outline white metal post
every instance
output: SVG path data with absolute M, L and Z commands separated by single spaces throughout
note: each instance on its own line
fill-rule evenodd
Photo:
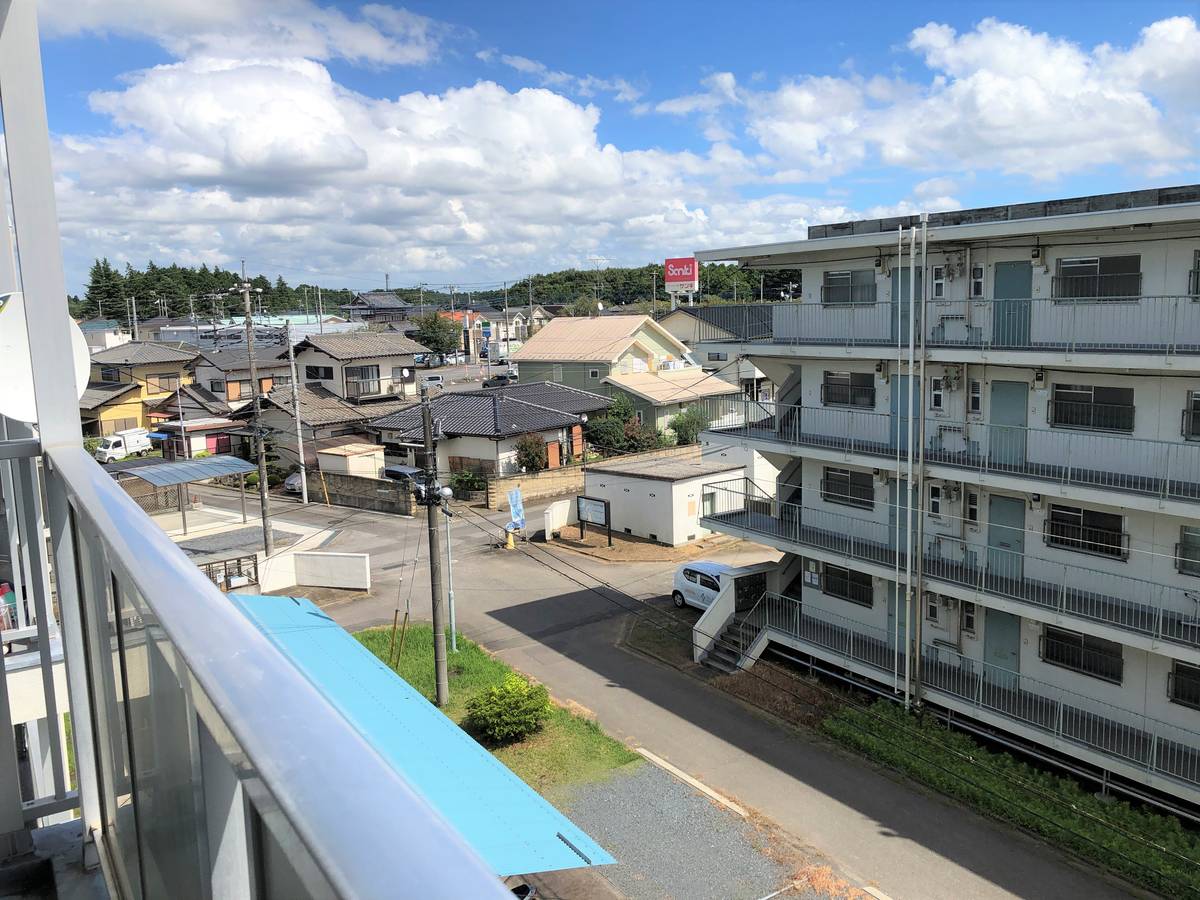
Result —
M 451 651 L 457 653 L 456 628 L 456 618 L 455 599 L 453 581 L 453 568 L 451 542 L 451 516 L 447 507 L 445 510 L 446 540 L 447 572 L 447 593 Z
M 307 483 L 307 477 L 302 433 L 303 427 L 300 414 L 297 374 L 294 351 L 289 322 L 285 326 L 285 338 L 287 342 L 291 382 L 292 407 L 296 430 L 297 449 L 299 461 L 299 471 L 301 475 L 302 504 L 307 505 L 309 501 Z
M 907 480 L 904 487 L 904 504 L 906 520 L 905 547 L 905 586 L 906 596 L 904 701 L 906 709 L 911 705 L 910 695 L 912 654 L 912 620 L 914 613 L 912 574 L 912 556 L 913 520 L 912 497 L 914 470 L 913 445 L 914 431 L 914 398 L 913 385 L 915 362 L 915 316 L 916 230 L 914 226 L 910 230 L 909 314 L 907 404 L 907 440 L 906 444 L 907 462 Z M 915 402 L 922 402 L 918 396 Z

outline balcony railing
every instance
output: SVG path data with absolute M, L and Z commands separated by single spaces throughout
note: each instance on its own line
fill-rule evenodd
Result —
M 1120 684 L 1123 677 L 1123 657 L 1119 651 L 1101 650 L 1087 646 L 1081 637 L 1077 639 L 1046 633 L 1041 636 L 1039 643 L 1039 656 L 1044 662 L 1114 683 Z
M 845 481 L 822 479 L 821 484 L 821 496 L 825 501 L 868 509 L 874 506 L 874 486 L 870 484 L 865 485 L 852 483 Z
M 984 598 L 993 597 L 1081 622 L 1095 623 L 1152 640 L 1200 649 L 1200 606 L 1187 589 L 1028 555 L 945 536 L 931 535 L 925 542 L 924 573 L 932 585 L 940 583 L 970 590 Z M 773 499 L 743 478 L 704 487 L 704 526 L 719 531 L 735 528 L 779 542 L 831 552 L 853 559 L 890 567 L 905 560 L 904 548 L 897 554 L 895 525 Z
M 1099 431 L 1022 427 L 930 417 L 926 422 L 926 463 L 968 472 L 1017 475 L 1046 483 L 1082 486 L 1200 504 L 1200 442 L 1152 440 Z M 794 406 L 767 401 L 721 398 L 705 408 L 711 409 L 709 430 L 718 434 L 863 455 L 870 459 L 907 460 L 908 417 L 855 409 Z
M 1194 296 L 1180 295 L 1138 296 L 1126 301 L 1111 297 L 1038 298 L 993 300 L 930 300 L 916 334 L 924 333 L 927 346 L 931 349 L 1059 353 L 1200 354 L 1200 305 Z M 843 349 L 896 348 L 898 341 L 907 344 L 909 306 L 886 301 L 870 303 L 828 303 L 810 301 L 758 304 L 728 308 L 720 327 L 699 321 L 697 341 L 737 342 Z
M 91 711 L 73 709 L 76 739 L 93 734 L 97 745 L 82 747 L 80 782 L 99 796 L 98 844 L 109 861 L 120 895 L 173 896 L 185 886 L 220 885 L 231 897 L 256 893 L 249 880 L 256 877 L 265 896 L 292 894 L 289 885 L 304 884 L 313 896 L 394 897 L 396 870 L 378 861 L 395 857 L 413 884 L 429 884 L 456 896 L 505 896 L 496 877 L 290 660 L 232 604 L 81 447 L 60 447 L 47 453 L 47 496 L 61 497 L 70 513 L 50 518 L 54 543 L 74 548 L 75 571 L 59 570 L 58 575 L 79 588 L 60 602 L 78 604 L 87 640 L 87 659 L 77 659 L 69 677 L 85 679 Z M 88 785 L 88 765 L 99 784 Z
M 940 696 L 964 703 L 977 712 L 1007 718 L 1058 744 L 1076 745 L 1138 769 L 1184 783 L 1192 789 L 1200 787 L 1200 734 L 1153 718 L 1048 684 L 1024 674 L 1004 669 L 941 646 L 921 646 L 923 681 L 928 697 L 936 703 Z M 891 683 L 897 654 L 893 634 L 804 604 L 798 599 L 768 592 L 750 612 L 739 615 L 741 639 L 747 649 L 764 633 L 782 635 L 813 647 L 839 663 L 855 662 L 877 672 L 880 681 Z
M 1052 297 L 1056 300 L 1087 300 L 1100 301 L 1123 300 L 1135 300 L 1140 297 L 1142 286 L 1142 273 L 1130 273 L 1118 273 L 1081 275 L 1056 275 L 1052 277 Z
M 348 400 L 379 395 L 384 392 L 391 383 L 390 379 L 375 378 L 377 379 L 351 380 L 346 380 L 346 391 Z

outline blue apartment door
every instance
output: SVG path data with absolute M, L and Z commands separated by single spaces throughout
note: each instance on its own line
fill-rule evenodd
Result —
M 993 381 L 991 386 L 990 409 L 989 459 L 992 466 L 1003 469 L 1019 470 L 1026 461 L 1026 449 L 1028 385 L 1022 382 Z
M 907 375 L 895 375 L 893 379 L 893 388 L 891 394 L 891 417 L 890 421 L 891 439 L 891 446 L 895 448 L 900 447 L 907 455 L 908 445 L 908 419 L 920 398 L 914 395 L 916 388 L 916 380 Z M 913 426 L 915 436 L 918 423 L 914 421 Z
M 1013 689 L 1017 688 L 1017 679 L 1006 673 L 1018 673 L 1020 662 L 1020 617 L 992 608 L 985 608 L 984 661 L 992 666 L 1006 671 L 1002 672 L 989 671 L 989 682 L 996 686 Z M 1000 698 L 990 698 L 994 704 Z
M 993 311 L 993 345 L 1003 347 L 1027 347 L 1030 342 L 1030 331 L 1032 283 L 1032 266 L 1030 261 L 996 262 L 994 270 Z
M 1025 500 L 1018 498 L 993 495 L 989 498 L 988 511 L 988 557 L 987 588 L 993 592 L 1009 596 L 1019 590 L 1023 575 L 1023 558 L 1025 543 Z
M 910 320 L 913 305 L 910 301 L 915 294 L 916 302 L 916 326 L 919 330 L 922 292 L 922 274 L 920 268 L 915 271 L 915 292 L 910 292 L 910 267 L 898 267 L 892 270 L 891 292 L 892 302 L 891 316 L 893 341 L 898 340 L 907 347 L 909 338 Z M 914 337 L 919 345 L 919 331 Z

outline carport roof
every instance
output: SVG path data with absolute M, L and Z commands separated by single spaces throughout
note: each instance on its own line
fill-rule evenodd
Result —
M 246 474 L 257 471 L 256 466 L 235 456 L 221 455 L 202 459 L 170 462 L 127 470 L 127 474 L 135 476 L 156 486 L 163 487 L 189 483 L 216 477 L 234 474 Z

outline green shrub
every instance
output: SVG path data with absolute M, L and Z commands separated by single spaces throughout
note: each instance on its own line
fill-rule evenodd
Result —
M 532 473 L 540 472 L 548 466 L 548 452 L 544 441 L 539 435 L 531 433 L 520 436 L 515 443 L 517 462 L 522 470 Z
M 86 452 L 90 455 L 94 455 L 100 444 L 101 438 L 97 437 L 89 437 L 83 439 L 83 445 Z
M 704 410 L 696 406 L 692 406 L 672 417 L 668 422 L 668 426 L 675 435 L 679 445 L 690 445 L 696 443 L 699 435 L 710 423 L 709 417 Z
M 207 450 L 202 450 L 196 452 L 192 454 L 192 459 L 200 459 L 209 457 L 213 454 Z
M 254 487 L 258 485 L 259 481 L 259 477 L 257 473 L 248 473 L 245 478 L 245 485 L 248 487 Z
M 450 475 L 449 484 L 457 496 L 473 491 L 481 491 L 486 490 L 488 484 L 484 475 L 474 472 L 464 471 Z
M 882 699 L 868 709 L 842 708 L 822 721 L 822 729 L 837 740 L 984 813 L 1015 824 L 1138 883 L 1175 896 L 1200 895 L 1200 833 L 1184 828 L 1179 819 L 1119 800 L 1098 797 L 1075 780 L 1039 769 L 1007 753 L 988 750 L 967 735 L 944 726 L 932 716 L 912 714 Z
M 519 741 L 540 730 L 551 711 L 548 692 L 544 685 L 532 684 L 516 674 L 507 674 L 501 684 L 488 688 L 471 698 L 466 705 L 467 714 L 463 723 L 466 729 L 490 744 L 503 744 Z

